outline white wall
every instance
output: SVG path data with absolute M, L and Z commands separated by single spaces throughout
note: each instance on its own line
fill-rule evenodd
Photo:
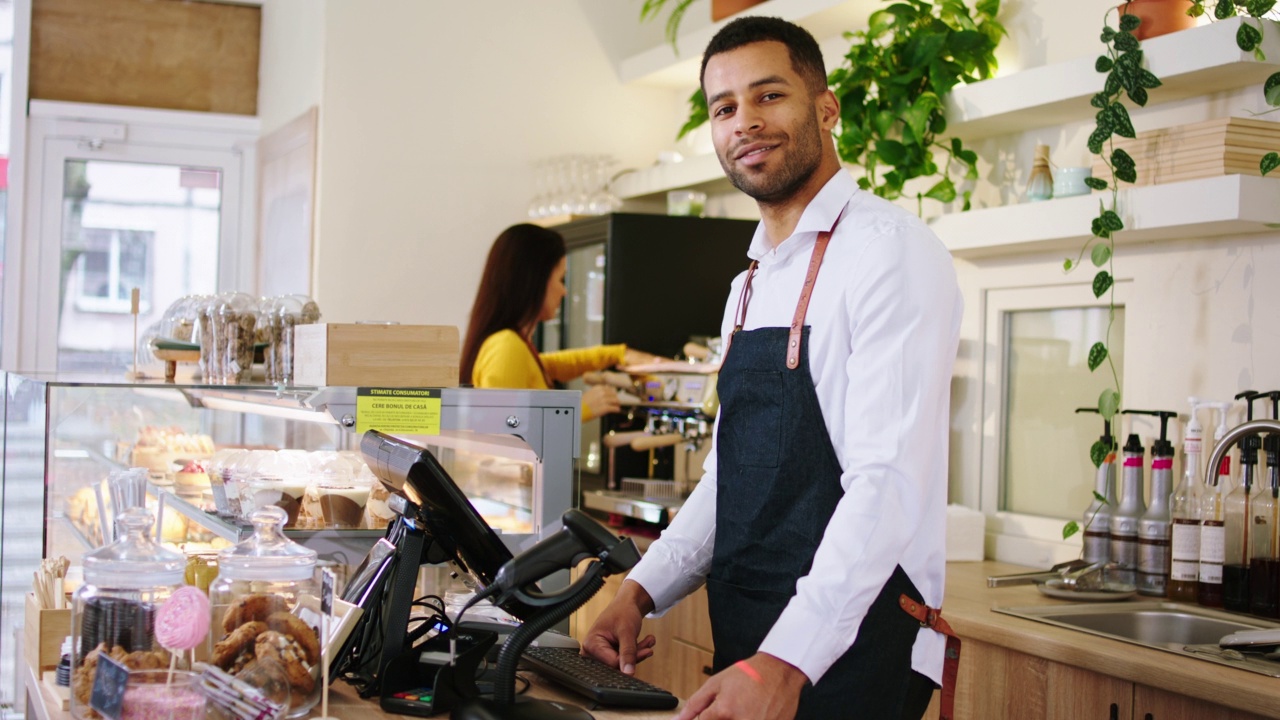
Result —
M 267 135 L 320 102 L 324 64 L 325 1 L 321 0 L 262 0 L 258 112 L 263 135 Z
M 482 263 L 492 240 L 505 226 L 523 221 L 533 189 L 531 163 L 538 158 L 573 152 L 612 153 L 626 166 L 649 164 L 675 131 L 672 91 L 622 87 L 575 0 L 501 0 L 483 3 L 426 3 L 415 0 L 327 0 L 319 12 L 309 7 L 314 0 L 268 0 L 263 47 L 283 45 L 295 35 L 294 16 L 310 22 L 322 17 L 323 35 L 317 43 L 321 69 L 317 236 L 314 287 L 326 319 L 337 322 L 370 319 L 465 325 Z M 264 99 L 263 110 L 274 116 L 264 129 L 304 109 L 305 92 L 286 99 L 291 80 L 286 67 L 269 86 L 282 97 Z M 272 11 L 279 1 L 289 18 L 277 23 Z M 303 66 L 299 81 L 305 85 L 316 71 Z

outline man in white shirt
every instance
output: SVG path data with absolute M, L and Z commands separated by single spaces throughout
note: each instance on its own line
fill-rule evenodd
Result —
M 915 216 L 859 188 L 840 164 L 831 133 L 839 118 L 839 103 L 826 86 L 821 52 L 807 31 L 777 18 L 747 17 L 729 24 L 714 37 L 704 54 L 702 76 L 716 151 L 732 184 L 758 201 L 762 219 L 748 253 L 754 263 L 732 286 L 721 331 L 729 346 L 717 383 L 721 404 L 714 441 L 701 482 L 660 540 L 654 543 L 584 639 L 584 651 L 627 672 L 655 652 L 653 636 L 638 639 L 643 614 L 663 612 L 706 581 L 718 672 L 688 700 L 677 720 L 725 718 L 920 718 L 942 676 L 945 639 L 934 626 L 943 591 L 950 379 L 963 306 L 950 257 L 935 235 Z

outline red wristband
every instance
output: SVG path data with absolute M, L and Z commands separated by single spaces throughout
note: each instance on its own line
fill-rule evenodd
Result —
M 762 683 L 763 680 L 759 672 L 745 660 L 741 660 L 733 665 L 740 670 L 756 683 Z

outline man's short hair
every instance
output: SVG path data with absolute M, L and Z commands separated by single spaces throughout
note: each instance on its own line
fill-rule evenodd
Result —
M 827 77 L 822 54 L 817 42 L 809 32 L 800 26 L 776 17 L 748 16 L 734 20 L 717 32 L 708 45 L 703 55 L 700 76 L 700 84 L 703 80 L 709 59 L 716 55 L 734 50 L 743 46 L 759 42 L 774 41 L 784 44 L 788 49 L 793 68 L 801 77 L 814 95 L 827 90 Z

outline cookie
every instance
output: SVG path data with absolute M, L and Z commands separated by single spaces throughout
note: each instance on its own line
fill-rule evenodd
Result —
M 315 680 L 305 662 L 305 651 L 296 641 L 277 631 L 269 630 L 260 634 L 255 642 L 254 654 L 259 663 L 277 663 L 284 669 L 292 688 L 304 696 L 310 693 L 314 686 Z
M 317 633 L 300 618 L 288 612 L 274 612 L 265 619 L 269 628 L 290 637 L 305 651 L 307 663 L 314 665 L 320 658 L 320 648 Z
M 251 621 L 239 626 L 225 638 L 214 645 L 212 659 L 213 663 L 223 670 L 230 668 L 242 651 L 252 646 L 258 636 L 268 629 L 266 623 L 259 621 Z
M 283 611 L 288 609 L 284 600 L 278 596 L 263 594 L 250 594 L 241 598 L 227 608 L 222 623 L 224 632 L 229 634 L 246 623 L 253 621 L 261 621 L 274 612 Z

